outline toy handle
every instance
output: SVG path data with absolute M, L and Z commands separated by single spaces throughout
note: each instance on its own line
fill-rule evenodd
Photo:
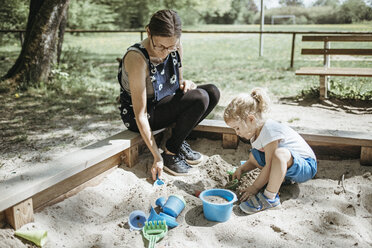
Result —
M 148 248 L 155 248 L 156 241 L 156 237 L 154 236 L 150 236 Z

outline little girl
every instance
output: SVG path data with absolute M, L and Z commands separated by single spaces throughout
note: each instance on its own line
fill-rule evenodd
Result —
M 256 88 L 251 91 L 250 95 L 244 94 L 235 97 L 227 107 L 224 112 L 224 119 L 227 124 L 234 129 L 238 136 L 250 140 L 252 148 L 248 161 L 239 167 L 233 175 L 233 179 L 240 179 L 242 173 L 250 171 L 258 167 L 262 170 L 254 183 L 242 192 L 240 208 L 246 213 L 251 214 L 267 209 L 279 206 L 280 202 L 278 194 L 279 189 L 284 179 L 288 179 L 299 183 L 307 181 L 314 177 L 317 171 L 317 164 L 315 154 L 307 143 L 299 134 L 289 127 L 270 119 L 265 119 L 265 114 L 268 110 L 270 101 L 265 91 L 260 88 Z M 263 193 L 259 192 L 267 183 L 267 185 Z

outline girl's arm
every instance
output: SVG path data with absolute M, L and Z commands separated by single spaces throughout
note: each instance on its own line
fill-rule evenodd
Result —
M 136 122 L 141 135 L 147 146 L 154 157 L 154 162 L 151 171 L 153 179 L 156 180 L 156 175 L 161 176 L 163 165 L 163 160 L 153 135 L 151 129 L 147 116 L 147 98 L 146 85 L 147 65 L 145 61 L 141 55 L 135 52 L 129 52 L 125 58 L 125 67 L 128 73 L 131 94 L 134 113 L 136 118 Z
M 255 181 L 252 185 L 254 187 L 258 189 L 259 191 L 267 182 L 268 184 L 270 174 L 272 161 L 273 155 L 278 146 L 279 141 L 277 140 L 274 141 L 268 144 L 264 147 L 265 154 L 265 158 L 266 164 L 261 171 L 261 172 Z
M 268 183 L 271 169 L 271 165 L 274 152 L 277 149 L 279 140 L 277 140 L 268 144 L 264 147 L 265 155 L 265 159 L 266 163 L 259 175 L 253 183 L 253 184 L 243 191 L 240 200 L 243 201 L 247 200 L 250 196 L 257 194 L 260 189 L 263 188 L 266 183 Z

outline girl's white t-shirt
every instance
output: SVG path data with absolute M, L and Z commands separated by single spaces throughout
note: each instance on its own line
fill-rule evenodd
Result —
M 270 143 L 276 140 L 280 140 L 279 141 L 278 147 L 282 147 L 295 152 L 301 156 L 301 157 L 306 158 L 310 157 L 316 159 L 316 157 L 314 153 L 310 147 L 302 137 L 298 133 L 288 126 L 285 125 L 271 119 L 267 119 L 258 137 L 257 136 L 256 140 L 254 136 L 251 141 L 252 148 L 262 151 L 265 146 Z

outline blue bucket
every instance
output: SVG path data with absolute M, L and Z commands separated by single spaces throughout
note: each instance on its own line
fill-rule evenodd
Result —
M 230 218 L 234 202 L 237 201 L 237 197 L 235 193 L 229 190 L 223 189 L 210 189 L 204 191 L 200 193 L 199 198 L 202 200 L 203 204 L 203 212 L 206 219 L 211 221 L 220 222 L 224 222 L 226 221 Z M 216 203 L 208 202 L 205 198 L 209 196 L 216 196 L 221 197 L 227 200 L 229 202 L 225 203 Z

